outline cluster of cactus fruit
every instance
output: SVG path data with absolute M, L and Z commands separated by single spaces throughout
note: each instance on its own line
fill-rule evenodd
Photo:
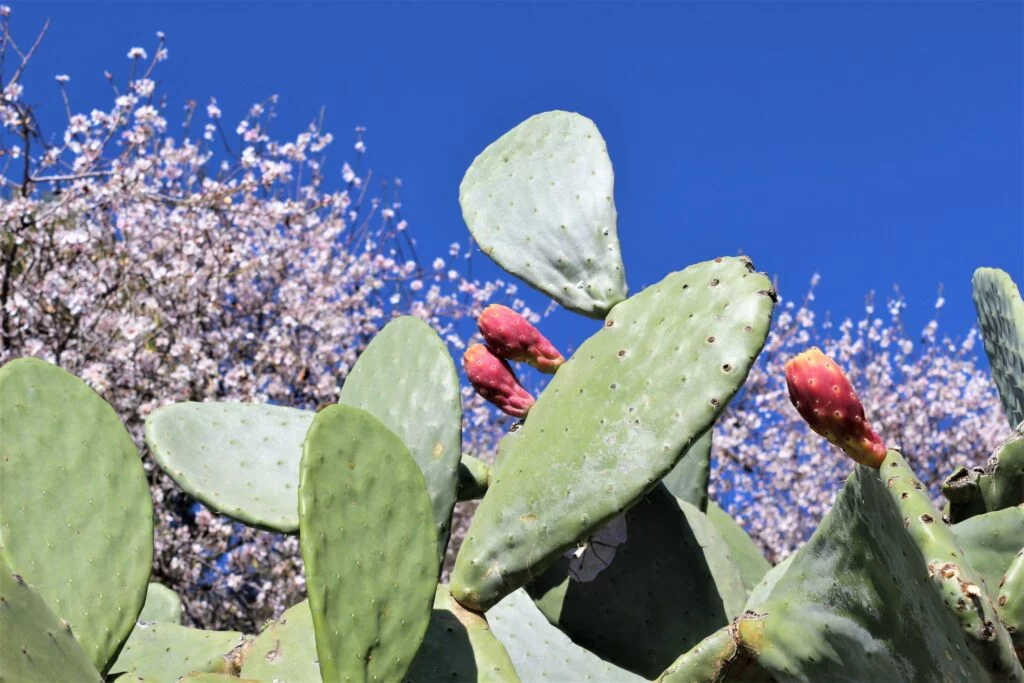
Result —
M 549 112 L 527 120 L 492 144 L 471 164 L 460 189 L 464 217 L 478 245 L 501 266 L 570 309 L 605 322 L 567 361 L 530 323 L 507 308 L 489 307 L 478 321 L 485 343 L 471 347 L 462 358 L 467 378 L 483 396 L 523 422 L 503 438 L 493 466 L 461 453 L 460 377 L 444 343 L 428 325 L 412 317 L 395 318 L 369 345 L 342 386 L 338 402 L 314 413 L 280 406 L 220 403 L 171 404 L 148 416 L 146 442 L 157 464 L 202 504 L 249 525 L 299 535 L 309 595 L 255 635 L 182 627 L 177 596 L 149 580 L 152 551 L 152 504 L 137 450 L 111 407 L 78 379 L 38 359 L 15 360 L 0 371 L 0 681 L 643 681 L 1022 681 L 1024 631 L 1024 423 L 1017 427 L 984 467 L 955 472 L 946 483 L 947 509 L 937 511 L 897 448 L 885 448 L 838 364 L 813 349 L 786 366 L 791 398 L 808 423 L 858 463 L 814 536 L 789 559 L 772 568 L 741 528 L 707 497 L 711 428 L 754 364 L 768 332 L 776 295 L 767 278 L 740 256 L 697 263 L 628 298 L 617 237 L 611 165 L 603 139 L 592 121 L 573 113 Z M 979 268 L 973 285 L 985 347 L 1012 426 L 1024 420 L 1024 302 L 1005 272 Z M 479 498 L 477 509 L 447 585 L 438 583 L 456 501 Z M 554 376 L 536 400 L 517 382 L 508 361 L 525 362 Z

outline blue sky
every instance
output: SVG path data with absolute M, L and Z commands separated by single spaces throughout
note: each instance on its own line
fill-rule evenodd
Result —
M 633 291 L 695 261 L 743 250 L 760 269 L 778 276 L 782 296 L 799 299 L 814 271 L 823 275 L 816 304 L 838 316 L 859 314 L 868 289 L 884 295 L 897 282 L 909 300 L 908 319 L 916 329 L 929 319 L 939 283 L 945 284 L 944 330 L 963 332 L 974 320 L 969 278 L 977 265 L 1000 266 L 1024 282 L 1024 87 L 1022 83 L 1022 4 L 1016 2 L 525 3 L 213 3 L 60 3 L 10 2 L 22 42 L 49 16 L 54 22 L 28 77 L 29 99 L 42 105 L 43 121 L 58 121 L 60 107 L 53 74 L 69 73 L 72 99 L 78 111 L 110 104 L 103 69 L 125 73 L 129 46 L 152 48 L 157 29 L 167 33 L 171 59 L 161 67 L 161 88 L 171 96 L 171 121 L 184 99 L 217 100 L 232 125 L 254 101 L 279 93 L 277 135 L 298 132 L 325 105 L 327 129 L 335 133 L 334 172 L 349 153 L 353 126 L 367 126 L 368 164 L 381 176 L 402 177 L 404 213 L 418 238 L 421 255 L 443 254 L 451 241 L 468 242 L 458 203 L 458 184 L 467 165 L 486 144 L 533 113 L 553 109 L 577 110 L 595 120 L 607 140 L 616 171 L 616 201 L 628 279 Z M 596 324 L 562 312 L 544 328 L 555 341 L 576 346 Z

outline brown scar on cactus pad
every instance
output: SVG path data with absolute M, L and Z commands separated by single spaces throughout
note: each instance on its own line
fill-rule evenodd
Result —
M 886 447 L 881 438 L 872 430 L 865 417 L 864 409 L 849 380 L 838 364 L 815 347 L 811 347 L 786 363 L 785 370 L 789 397 L 799 413 L 813 430 L 841 449 L 856 462 L 878 469 L 886 456 Z

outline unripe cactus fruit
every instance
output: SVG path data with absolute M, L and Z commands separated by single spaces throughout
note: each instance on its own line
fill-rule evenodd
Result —
M 519 384 L 508 363 L 482 344 L 474 344 L 468 348 L 463 357 L 463 364 L 468 378 L 478 393 L 506 413 L 514 417 L 524 418 L 536 400 Z
M 565 362 L 564 358 L 547 338 L 524 317 L 510 308 L 497 304 L 492 304 L 485 309 L 478 319 L 478 326 L 488 346 L 495 355 L 508 360 L 527 363 L 544 373 L 552 374 Z
M 886 454 L 886 447 L 881 438 L 873 431 L 865 418 L 864 409 L 850 382 L 840 367 L 816 347 L 812 347 L 788 361 L 785 368 L 789 397 L 799 413 L 814 431 L 839 447 L 858 463 L 877 468 L 881 466 Z

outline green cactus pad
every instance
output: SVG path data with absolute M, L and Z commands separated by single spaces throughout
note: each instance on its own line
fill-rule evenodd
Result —
M 293 534 L 299 528 L 296 500 L 302 442 L 314 416 L 313 412 L 273 405 L 238 403 L 203 403 L 187 402 L 162 406 L 147 417 L 145 424 L 146 441 L 156 462 L 183 489 L 215 511 L 256 527 Z
M 703 512 L 707 512 L 708 502 L 707 490 L 710 477 L 712 437 L 713 428 L 699 438 L 678 463 L 662 480 L 669 490 L 674 496 L 695 506 Z
M 432 615 L 426 635 L 411 668 L 404 680 L 408 683 L 432 683 L 436 681 L 477 681 L 481 683 L 518 683 L 519 679 L 507 651 L 491 631 L 485 618 L 463 608 L 451 598 L 447 586 L 438 585 Z
M 145 602 L 138 620 L 180 623 L 182 612 L 182 606 L 180 598 L 177 593 L 162 584 L 151 582 L 148 587 Z
M 299 487 L 300 547 L 305 566 L 320 669 L 324 680 L 399 680 L 405 675 L 423 638 L 429 622 L 438 573 L 436 532 L 431 504 L 422 473 L 403 442 L 372 415 L 360 409 L 340 404 L 327 407 L 316 415 L 304 442 Z
M 153 550 L 152 502 L 143 466 L 136 447 L 113 409 L 81 380 L 44 361 L 28 358 L 10 362 L 0 369 L 0 441 L 3 445 L 3 457 L 0 461 L 0 558 L 37 590 L 58 618 L 68 621 L 76 638 L 96 668 L 103 673 L 131 631 L 145 599 Z
M 465 222 L 480 248 L 507 271 L 550 296 L 568 309 L 599 319 L 628 294 L 617 235 L 617 216 L 613 197 L 614 175 L 604 139 L 591 119 L 561 110 L 534 115 L 505 134 L 476 157 L 460 185 L 460 202 Z
M 507 651 L 519 676 L 524 682 L 545 681 L 559 682 L 584 681 L 591 683 L 641 683 L 645 679 L 605 661 L 593 653 L 575 644 L 561 631 L 549 623 L 524 590 L 518 590 L 506 597 L 487 612 L 487 620 L 492 631 Z
M 452 574 L 452 594 L 468 608 L 485 609 L 538 574 L 567 549 L 637 501 L 659 481 L 710 426 L 742 384 L 768 333 L 774 293 L 768 280 L 744 258 L 722 258 L 688 267 L 614 307 L 603 326 L 562 366 L 541 395 L 520 431 L 501 442 L 501 462 L 475 515 Z
M 744 647 L 742 639 L 737 630 L 736 623 L 716 631 L 679 658 L 657 678 L 657 683 L 722 683 L 731 682 L 756 683 L 777 683 L 776 679 L 758 665 L 756 661 Z M 798 677 L 782 677 L 781 681 L 804 680 Z M 848 680 L 840 676 L 836 676 L 833 680 Z
M 750 592 L 747 602 L 745 606 L 745 610 L 757 610 L 769 597 L 775 586 L 785 573 L 795 557 L 795 555 L 790 555 L 773 567 L 770 568 Z
M 708 520 L 729 547 L 731 557 L 738 570 L 747 593 L 749 594 L 771 568 L 771 564 L 766 560 L 757 546 L 741 526 L 727 513 L 713 501 L 709 501 L 707 512 Z
M 250 641 L 240 633 L 229 631 L 207 631 L 169 623 L 139 622 L 110 670 L 111 675 L 126 673 L 128 681 L 133 677 L 141 677 L 164 683 L 172 683 L 181 677 L 194 672 L 221 673 L 233 673 L 235 661 Z
M 469 455 L 462 455 L 458 471 L 458 482 L 457 501 L 475 500 L 483 497 L 488 487 L 491 469 L 484 461 Z
M 194 672 L 177 680 L 177 683 L 263 683 L 258 679 L 239 678 L 225 673 L 216 673 Z
M 1012 435 L 997 448 L 984 467 L 959 468 L 942 484 L 942 491 L 949 501 L 945 514 L 952 523 L 958 523 L 977 515 L 1012 507 L 1024 503 L 1024 423 L 1020 423 Z
M 0 680 L 15 683 L 52 683 L 56 681 L 102 681 L 101 677 L 76 640 L 69 625 L 55 615 L 35 590 L 5 564 L 0 561 Z
M 991 268 L 978 268 L 973 275 L 973 295 L 984 345 L 1006 414 L 1012 427 L 1024 421 L 1024 304 L 1017 286 L 1005 271 Z
M 1024 664 L 1024 547 L 1022 547 L 1013 560 L 1000 583 L 999 593 L 996 602 L 996 608 L 1000 619 L 1010 634 L 1017 652 L 1018 659 Z
M 999 589 L 999 583 L 1024 541 L 1024 505 L 976 516 L 950 527 L 970 563 L 984 578 L 989 596 L 995 596 Z
M 423 473 L 431 500 L 437 532 L 439 561 L 443 559 L 450 532 L 451 515 L 456 499 L 461 448 L 462 407 L 458 374 L 445 344 L 431 327 L 419 319 L 406 316 L 390 321 L 364 350 L 343 385 L 338 402 L 366 410 L 402 440 Z
M 251 678 L 262 681 L 275 681 L 279 683 L 307 683 L 321 680 L 317 656 L 312 617 L 308 602 L 304 600 L 285 611 L 281 617 L 267 626 L 253 642 L 242 666 L 240 674 L 243 678 Z
M 673 662 L 681 650 L 691 647 L 738 615 L 747 596 L 726 544 L 703 513 L 689 503 L 675 498 L 664 486 L 659 486 L 626 512 L 627 541 L 618 549 L 587 548 L 602 553 L 609 564 L 591 580 L 579 581 L 569 575 L 569 559 L 563 557 L 526 588 L 548 620 L 583 647 L 613 663 L 648 678 L 654 678 Z
M 879 470 L 859 465 L 811 540 L 800 549 L 765 602 L 726 628 L 736 648 L 731 661 L 755 678 L 767 672 L 779 681 L 940 681 L 1019 680 L 1024 674 L 1014 656 L 1008 634 L 997 621 L 978 574 L 962 556 L 951 531 L 941 522 L 923 486 L 915 479 L 899 453 L 891 450 Z M 701 680 L 675 677 L 682 669 L 671 667 L 676 673 L 664 680 Z M 728 645 L 720 634 L 715 641 L 728 650 Z

